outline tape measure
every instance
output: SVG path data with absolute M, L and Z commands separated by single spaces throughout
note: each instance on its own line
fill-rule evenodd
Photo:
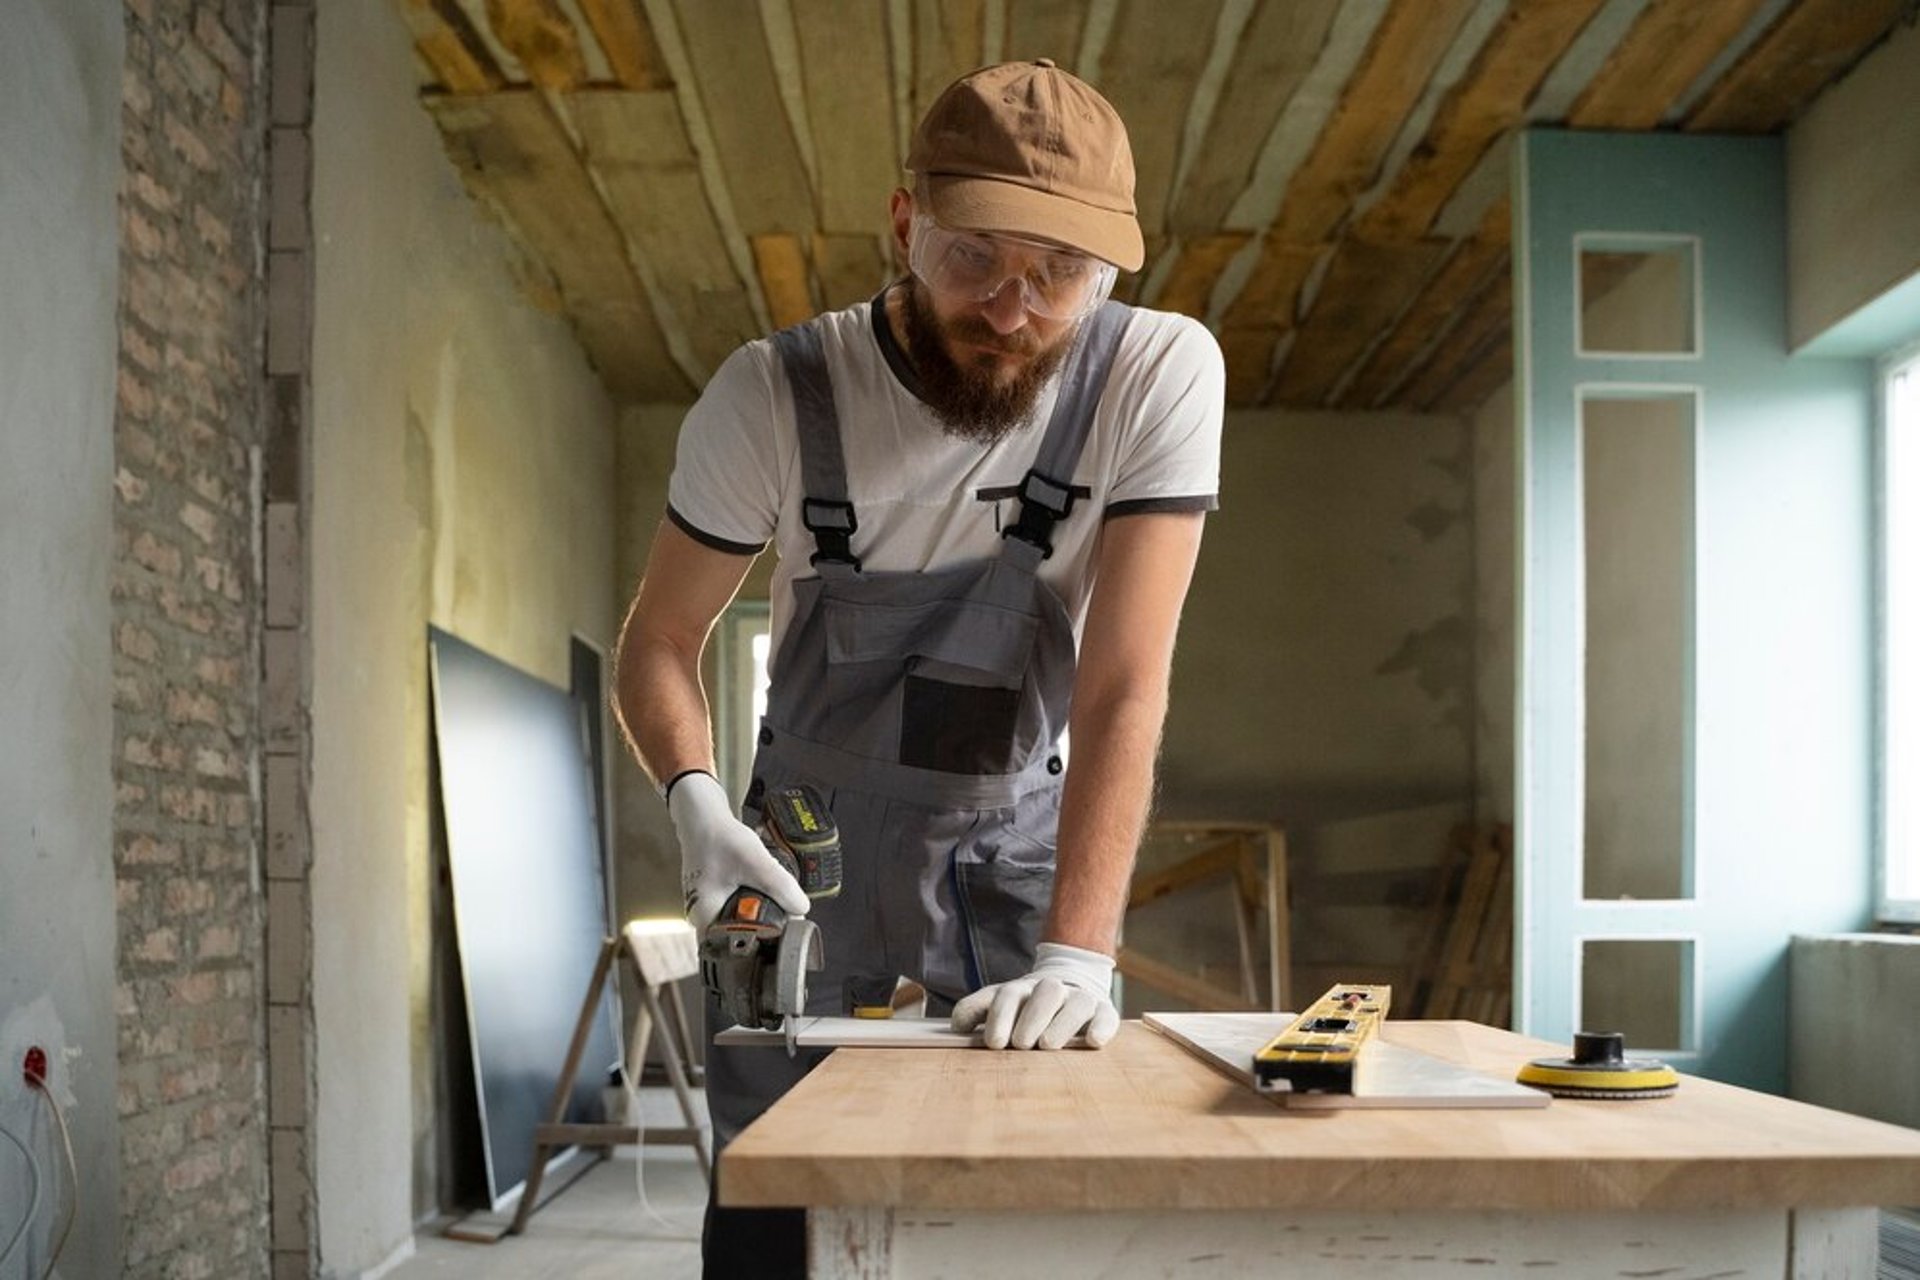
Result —
M 1351 1093 L 1361 1048 L 1374 1035 L 1391 1006 L 1390 985 L 1337 984 L 1315 1001 L 1277 1036 L 1255 1054 L 1253 1068 L 1256 1088 L 1264 1092 L 1320 1092 Z

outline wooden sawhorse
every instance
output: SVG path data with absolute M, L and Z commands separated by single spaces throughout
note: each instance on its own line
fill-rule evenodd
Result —
M 556 1087 L 547 1122 L 535 1128 L 533 1160 L 508 1234 L 520 1234 L 537 1208 L 547 1162 L 555 1152 L 572 1145 L 611 1147 L 622 1143 L 693 1145 L 703 1176 L 711 1177 L 711 1147 L 692 1095 L 691 1035 L 676 980 L 698 973 L 697 937 L 692 926 L 682 919 L 632 921 L 620 936 L 605 939 L 586 991 L 565 1063 Z M 624 951 L 631 963 L 638 983 L 639 997 L 625 1051 L 628 1078 L 638 1081 L 655 1028 L 663 1038 L 665 1067 L 686 1125 L 676 1128 L 648 1128 L 637 1124 L 565 1123 L 565 1115 L 583 1053 L 615 956 Z

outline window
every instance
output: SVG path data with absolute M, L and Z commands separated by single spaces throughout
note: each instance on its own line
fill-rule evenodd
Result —
M 724 612 L 717 630 L 715 707 L 715 751 L 720 780 L 736 803 L 744 797 L 750 774 L 758 726 L 766 711 L 770 649 L 770 616 L 766 601 L 737 601 Z
M 1879 570 L 1881 679 L 1879 777 L 1881 854 L 1879 916 L 1884 920 L 1920 921 L 1920 349 L 1917 345 L 1895 355 L 1884 363 L 1879 505 L 1881 538 Z

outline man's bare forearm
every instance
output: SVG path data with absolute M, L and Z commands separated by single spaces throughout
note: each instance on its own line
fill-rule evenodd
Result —
M 630 751 L 658 786 L 687 769 L 715 769 L 709 707 L 699 676 L 699 653 L 688 654 L 662 638 L 637 634 L 631 610 L 620 641 L 616 680 L 618 714 Z
M 1076 706 L 1072 730 L 1073 752 L 1063 796 L 1054 894 L 1046 932 L 1046 939 L 1112 955 L 1130 889 L 1133 864 L 1152 807 L 1157 751 L 1167 704 L 1164 684 L 1159 689 L 1111 699 L 1096 707 Z
M 665 521 L 656 534 L 642 583 L 623 621 L 616 650 L 615 711 L 630 750 L 658 786 L 688 769 L 715 769 L 710 713 L 700 676 L 700 659 L 715 621 L 737 589 L 751 559 L 705 548 Z

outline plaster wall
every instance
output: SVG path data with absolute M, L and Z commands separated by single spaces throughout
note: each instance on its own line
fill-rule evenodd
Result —
M 1473 698 L 1471 451 L 1464 421 L 1441 415 L 1231 412 L 1223 440 L 1221 509 L 1211 517 L 1183 620 L 1162 757 L 1162 807 L 1168 816 L 1275 820 L 1301 827 L 1464 798 L 1470 789 Z
M 430 728 L 426 626 L 433 623 L 553 684 L 567 688 L 572 633 L 606 650 L 613 640 L 614 410 L 562 321 L 535 310 L 516 289 L 511 244 L 465 194 L 416 95 L 409 36 L 387 0 L 342 0 L 319 8 L 314 139 L 315 266 L 311 564 L 314 866 L 312 874 L 313 980 L 317 1049 L 316 1186 L 322 1274 L 355 1275 L 407 1251 L 415 1218 L 436 1209 L 444 1135 L 436 1095 L 447 1028 L 436 1023 L 432 990 L 436 950 L 448 944 L 434 918 L 428 750 Z
M 0 257 L 0 602 L 0 945 L 0 1127 L 32 1150 L 42 1190 L 39 1210 L 0 1275 L 8 1280 L 44 1271 L 64 1172 L 50 1110 L 22 1083 L 20 1065 L 30 1045 L 49 1051 L 52 1090 L 70 1117 L 79 1185 L 71 1192 L 79 1216 L 59 1265 L 65 1275 L 106 1276 L 121 1270 L 119 1186 L 109 564 L 112 553 L 113 408 L 117 349 L 118 219 L 123 18 L 119 0 L 25 0 L 8 6 L 0 63 L 0 222 L 6 242 Z M 0 1232 L 13 1233 L 31 1202 L 28 1168 L 12 1143 L 0 1146 Z
M 1824 92 L 1787 135 L 1789 314 L 1791 347 L 1803 346 L 1876 299 L 1920 275 L 1920 167 L 1920 24 L 1903 25 L 1843 80 Z
M 1920 1005 L 1920 936 L 1850 934 L 1794 937 L 1790 953 L 1790 1093 L 1796 1099 L 1920 1129 L 1920 1073 L 1910 1068 L 1920 1057 L 1920 1021 L 1909 1014 Z

